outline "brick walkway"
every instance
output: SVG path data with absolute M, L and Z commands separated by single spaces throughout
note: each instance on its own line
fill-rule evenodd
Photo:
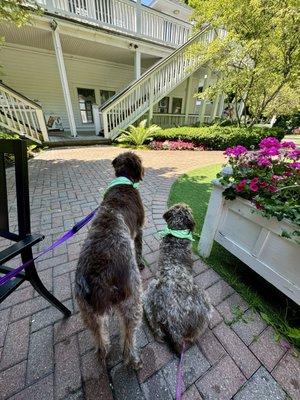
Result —
M 139 331 L 139 344 L 142 348 L 144 369 L 137 375 L 123 367 L 115 326 L 116 320 L 111 321 L 112 345 L 107 371 L 98 366 L 93 353 L 91 338 L 81 322 L 73 295 L 72 286 L 80 244 L 85 236 L 85 232 L 79 234 L 67 244 L 59 247 L 37 264 L 40 275 L 46 286 L 65 304 L 74 312 L 67 321 L 61 320 L 61 314 L 36 294 L 30 286 L 25 284 L 0 305 L 0 399 L 27 400 L 73 399 L 104 400 L 170 400 L 174 398 L 175 373 L 178 360 L 165 346 L 154 341 L 146 325 Z M 196 280 L 208 293 L 214 305 L 214 315 L 210 328 L 194 347 L 186 352 L 184 381 L 186 390 L 183 400 L 227 400 L 267 400 L 300 399 L 300 364 L 292 349 L 288 349 L 284 342 L 275 342 L 273 329 L 267 326 L 258 315 L 249 310 L 246 303 L 211 269 L 195 257 L 194 271 Z M 112 177 L 111 160 L 121 150 L 111 147 L 94 147 L 46 151 L 30 162 L 32 219 L 32 230 L 46 234 L 46 239 L 41 246 L 49 243 L 76 221 L 93 209 L 99 202 L 100 194 Z M 215 152 L 140 152 L 147 170 L 141 189 L 147 217 L 144 233 L 144 253 L 150 267 L 142 273 L 145 284 L 156 272 L 155 262 L 159 245 L 153 233 L 163 225 L 161 215 L 165 208 L 170 188 L 176 177 L 184 172 L 203 165 L 213 164 L 222 160 L 222 154 Z M 13 173 L 9 170 L 10 206 L 12 216 L 15 211 Z M 246 323 L 242 320 L 230 324 L 237 305 L 244 313 Z M 1 246 L 7 245 L 3 240 Z

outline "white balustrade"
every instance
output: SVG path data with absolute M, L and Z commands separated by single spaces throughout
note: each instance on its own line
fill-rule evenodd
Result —
M 48 141 L 48 137 L 47 130 L 42 109 L 39 105 L 35 103 L 11 89 L 2 83 L 0 83 L 0 126 L 10 131 L 20 135 L 23 135 L 32 140 L 39 143 L 42 141 Z
M 194 125 L 199 122 L 199 115 L 197 114 L 189 114 L 186 120 L 186 118 L 185 114 L 165 114 L 155 113 L 154 112 L 152 121 L 153 123 L 158 125 L 163 128 L 167 128 L 172 127 L 188 125 L 189 126 Z
M 156 41 L 175 47 L 177 47 L 186 42 L 191 31 L 191 24 L 177 19 L 145 6 L 138 6 L 135 1 L 127 0 L 37 0 L 38 4 L 47 11 L 73 19 L 75 19 L 89 24 L 121 31 L 133 34 L 139 37 L 145 38 Z
M 119 134 L 120 130 L 125 128 L 141 117 L 158 102 L 195 71 L 199 66 L 198 60 L 194 58 L 187 58 L 186 53 L 187 49 L 199 42 L 211 42 L 215 36 L 215 32 L 208 27 L 197 34 L 182 46 L 145 73 L 125 90 L 114 96 L 105 104 L 100 106 L 100 110 L 102 119 L 102 125 L 104 129 L 104 135 L 109 138 L 114 138 Z

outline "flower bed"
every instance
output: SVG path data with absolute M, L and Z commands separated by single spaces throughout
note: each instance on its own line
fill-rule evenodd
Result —
M 204 147 L 193 143 L 194 142 L 190 142 L 181 140 L 164 140 L 166 141 L 153 140 L 149 145 L 152 150 L 196 150 L 200 151 L 204 150 Z
M 155 142 L 174 141 L 187 142 L 191 143 L 196 147 L 200 146 L 208 150 L 225 150 L 228 146 L 244 145 L 242 146 L 257 148 L 261 140 L 266 137 L 271 135 L 281 140 L 285 134 L 282 129 L 255 128 L 250 129 L 241 127 L 229 126 L 224 127 L 215 125 L 214 126 L 204 127 L 182 127 L 166 129 L 162 129 L 154 133 L 152 136 Z
M 269 137 L 260 142 L 258 151 L 250 151 L 240 145 L 227 149 L 225 153 L 228 157 L 228 164 L 221 172 L 212 192 L 199 243 L 199 253 L 204 257 L 209 257 L 214 239 L 220 244 L 288 296 L 300 305 L 300 272 L 299 268 L 300 248 L 299 232 L 300 218 L 300 194 L 299 190 L 300 174 L 300 151 L 293 142 L 279 142 L 275 137 Z
M 264 139 L 260 142 L 258 151 L 250 151 L 243 146 L 238 145 L 227 149 L 225 153 L 228 157 L 228 166 L 218 176 L 220 179 L 220 183 L 227 187 L 224 191 L 224 195 L 226 199 L 233 199 L 239 196 L 251 201 L 262 214 L 267 217 L 275 217 L 279 220 L 286 218 L 300 226 L 300 193 L 299 189 L 300 177 L 300 151 L 292 141 L 287 141 L 279 142 L 278 138 L 269 137 Z

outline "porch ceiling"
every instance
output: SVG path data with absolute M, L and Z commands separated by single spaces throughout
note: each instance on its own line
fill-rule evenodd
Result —
M 74 36 L 60 33 L 63 54 L 78 56 L 130 65 L 134 65 L 134 51 L 129 48 L 128 49 L 84 39 Z M 0 37 L 3 36 L 7 44 L 13 44 L 36 48 L 50 51 L 54 51 L 54 49 L 51 30 L 40 29 L 40 28 L 33 26 L 25 26 L 18 29 L 11 24 L 1 23 L 0 26 Z M 142 68 L 148 68 L 158 61 L 159 57 L 142 53 Z

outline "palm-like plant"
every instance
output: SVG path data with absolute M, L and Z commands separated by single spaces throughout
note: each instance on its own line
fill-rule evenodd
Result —
M 136 146 L 141 146 L 146 140 L 151 138 L 151 134 L 152 135 L 156 132 L 161 129 L 159 126 L 154 124 L 148 127 L 146 127 L 147 121 L 146 119 L 140 122 L 138 126 L 136 126 L 130 125 L 127 130 L 122 130 L 121 132 L 121 136 L 116 140 L 119 142 L 127 143 L 132 144 Z

